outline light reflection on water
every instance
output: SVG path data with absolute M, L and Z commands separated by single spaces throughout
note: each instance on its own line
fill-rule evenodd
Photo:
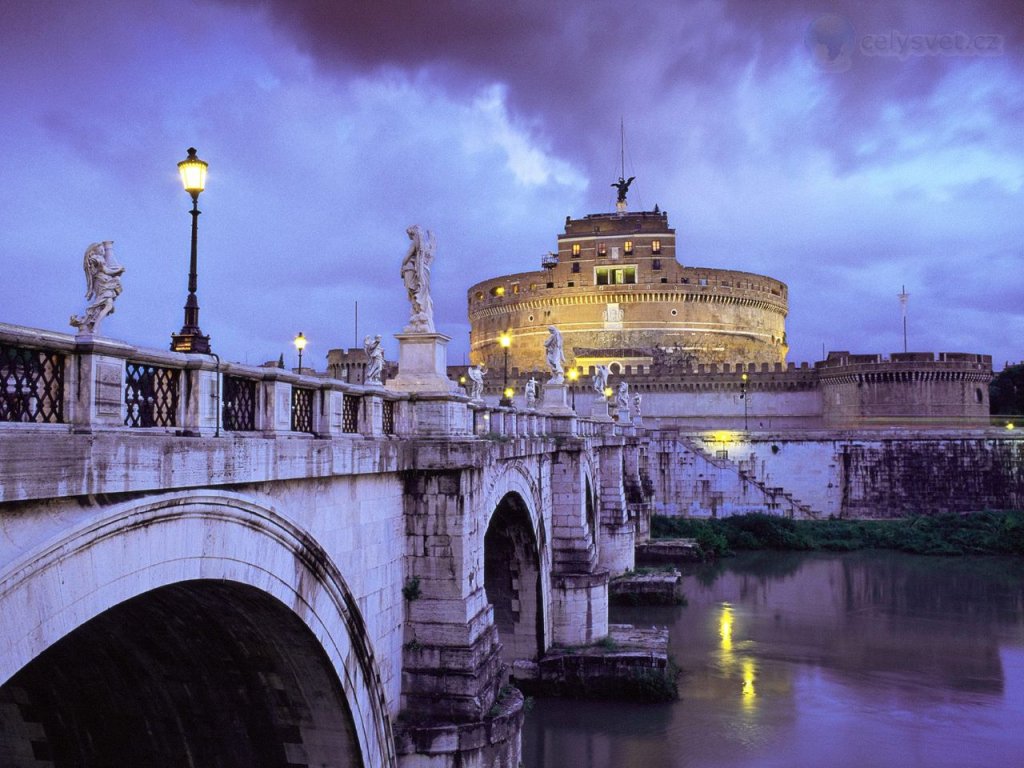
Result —
M 671 652 L 682 669 L 679 701 L 668 705 L 536 700 L 524 732 L 524 765 L 530 768 L 608 768 L 630 766 L 678 768 L 798 766 L 932 768 L 1024 765 L 1024 563 L 1018 560 L 925 558 L 893 553 L 854 553 L 845 555 L 752 554 L 687 571 L 683 577 L 688 607 L 616 609 L 612 620 L 642 625 L 665 624 L 671 626 Z

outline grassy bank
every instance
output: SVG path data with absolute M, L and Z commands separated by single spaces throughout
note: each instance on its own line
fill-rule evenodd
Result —
M 696 539 L 704 551 L 712 556 L 724 556 L 740 550 L 844 551 L 873 548 L 932 555 L 998 554 L 1024 555 L 1024 511 L 992 512 L 987 511 L 965 515 L 944 515 L 886 520 L 844 520 L 798 521 L 761 514 L 752 514 L 716 519 L 690 519 L 656 516 L 652 518 L 652 536 L 656 538 L 688 537 Z

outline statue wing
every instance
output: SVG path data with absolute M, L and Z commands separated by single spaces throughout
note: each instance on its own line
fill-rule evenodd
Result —
M 85 275 L 86 285 L 86 291 L 85 298 L 90 301 L 95 297 L 96 293 L 95 287 L 97 271 L 93 265 L 91 257 L 93 253 L 100 245 L 95 243 L 89 246 L 86 250 L 83 259 L 83 270 Z

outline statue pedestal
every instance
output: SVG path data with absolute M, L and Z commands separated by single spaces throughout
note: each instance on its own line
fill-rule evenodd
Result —
M 452 392 L 453 384 L 446 375 L 447 363 L 446 350 L 450 337 L 433 331 L 432 333 L 405 333 L 395 334 L 395 338 L 399 340 L 399 368 L 397 377 L 388 381 L 387 385 L 389 389 L 405 392 L 439 394 L 448 394 Z
M 598 396 L 592 401 L 590 418 L 595 420 L 612 422 L 609 412 L 608 400 Z
M 543 385 L 543 402 L 541 410 L 546 413 L 558 415 L 575 415 L 575 411 L 568 405 L 568 389 L 564 382 L 560 383 L 554 383 L 548 382 Z

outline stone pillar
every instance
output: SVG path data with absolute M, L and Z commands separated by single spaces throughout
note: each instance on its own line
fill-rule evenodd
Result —
M 611 418 L 609 414 L 608 400 L 603 397 L 597 396 L 592 400 L 590 418 L 595 420 L 611 422 Z
M 598 568 L 596 517 L 588 520 L 580 451 L 560 451 L 555 455 L 551 467 L 551 487 L 552 591 L 550 605 L 552 624 L 552 642 L 564 645 L 578 645 L 591 643 L 608 635 L 608 570 Z
M 543 385 L 543 402 L 540 410 L 546 413 L 561 415 L 574 415 L 575 413 L 568 403 L 568 388 L 564 383 L 558 384 L 548 382 Z
M 65 389 L 72 394 L 68 399 L 69 411 L 68 418 L 76 432 L 89 432 L 95 429 L 106 429 L 124 426 L 125 414 L 125 359 L 132 351 L 132 347 L 120 343 L 97 339 L 91 336 L 78 336 L 76 340 L 76 345 L 71 367 L 73 374 L 65 379 Z
M 388 388 L 395 390 L 412 393 L 449 394 L 455 385 L 447 377 L 447 366 L 446 349 L 451 337 L 438 333 L 401 333 L 394 336 L 399 340 L 399 371 L 396 378 L 388 381 Z
M 207 361 L 190 358 L 181 374 L 190 381 L 183 390 L 188 396 L 184 402 L 184 418 L 181 425 L 185 434 L 196 436 L 210 436 L 216 433 L 220 416 L 220 378 L 216 370 Z
M 412 470 L 406 475 L 405 512 L 407 546 L 405 596 L 406 615 L 400 716 L 396 739 L 401 765 L 443 768 L 466 765 L 519 765 L 523 701 L 517 692 L 501 695 L 507 676 L 492 610 L 484 591 L 483 534 L 478 525 L 472 503 L 480 497 L 478 472 L 470 469 Z
M 607 568 L 613 577 L 635 567 L 635 528 L 628 514 L 623 483 L 623 447 L 621 443 L 600 447 L 600 524 L 599 563 L 602 568 Z
M 292 385 L 288 382 L 280 380 L 272 368 L 270 373 L 266 374 L 264 379 L 260 384 L 261 391 L 260 396 L 261 409 L 258 427 L 267 436 L 273 437 L 277 434 L 291 431 L 291 393 Z

